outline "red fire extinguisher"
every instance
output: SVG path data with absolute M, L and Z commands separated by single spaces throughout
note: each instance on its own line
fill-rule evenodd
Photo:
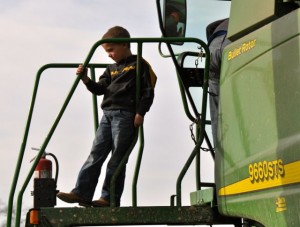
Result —
M 34 178 L 52 178 L 52 162 L 48 159 L 46 158 L 46 154 L 44 154 L 39 161 L 35 169 L 34 174 Z
M 54 207 L 56 204 L 56 195 L 58 191 L 56 190 L 58 174 L 58 161 L 54 154 L 44 152 L 44 153 L 38 162 L 33 175 L 34 179 L 34 191 L 33 189 L 32 194 L 34 197 L 34 208 L 47 207 Z M 52 163 L 49 159 L 45 158 L 47 157 L 50 156 L 54 159 L 56 168 L 55 174 L 55 178 L 53 180 L 52 175 Z M 38 150 L 40 149 L 34 148 L 31 149 Z

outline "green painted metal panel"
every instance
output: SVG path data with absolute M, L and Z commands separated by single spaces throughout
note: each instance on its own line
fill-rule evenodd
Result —
M 228 32 L 228 38 L 235 35 L 246 29 L 248 29 L 252 26 L 259 23 L 264 20 L 271 17 L 275 14 L 275 0 L 231 0 L 230 22 Z
M 191 205 L 197 205 L 210 204 L 211 206 L 213 205 L 214 195 L 214 190 L 213 188 L 210 188 L 206 189 L 198 190 L 194 192 L 192 192 L 190 193 L 190 197 Z
M 298 215 L 300 200 L 300 177 L 299 173 L 300 163 L 300 117 L 299 113 L 300 99 L 300 39 L 299 35 L 300 27 L 299 19 L 300 12 L 297 10 L 273 22 L 229 45 L 224 51 L 221 80 L 220 95 L 219 135 L 218 150 L 216 154 L 216 181 L 219 206 L 221 213 L 228 215 L 245 217 L 256 220 L 267 226 L 300 226 L 300 220 Z

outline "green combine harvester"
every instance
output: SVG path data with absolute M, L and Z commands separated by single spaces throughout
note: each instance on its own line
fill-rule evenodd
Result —
M 114 195 L 115 183 L 118 171 L 113 178 L 111 184 L 111 206 L 102 208 L 92 207 L 56 207 L 56 185 L 57 177 L 34 179 L 34 207 L 27 212 L 26 227 L 41 226 L 92 226 L 115 225 L 211 225 L 230 224 L 235 226 L 296 227 L 300 226 L 300 152 L 300 115 L 300 1 L 288 0 L 231 0 L 227 38 L 230 42 L 223 51 L 221 65 L 220 90 L 216 147 L 214 148 L 207 132 L 212 123 L 207 117 L 209 90 L 208 86 L 210 59 L 210 51 L 206 41 L 191 37 L 185 37 L 185 31 L 205 28 L 188 28 L 187 20 L 196 19 L 200 15 L 187 15 L 187 7 L 193 7 L 193 1 L 179 0 L 156 0 L 158 16 L 163 38 L 141 38 L 101 40 L 94 44 L 83 64 L 90 69 L 95 80 L 95 69 L 107 67 L 105 64 L 91 64 L 90 61 L 96 49 L 104 42 L 131 42 L 137 44 L 139 62 L 142 57 L 143 43 L 157 43 L 165 45 L 168 51 L 168 56 L 161 54 L 172 59 L 177 72 L 178 82 L 186 115 L 196 127 L 194 136 L 195 146 L 178 177 L 176 187 L 176 194 L 170 196 L 170 206 L 137 206 L 136 187 L 143 150 L 143 128 L 140 127 L 136 140 L 140 142 L 138 155 L 132 190 L 132 207 L 116 207 Z M 24 137 L 10 194 L 7 218 L 7 227 L 20 226 L 21 211 L 23 194 L 40 160 L 44 159 L 45 150 L 80 80 L 76 79 L 55 121 L 39 151 L 26 180 L 18 195 L 16 211 L 16 222 L 12 224 L 13 203 L 20 170 L 25 149 L 40 78 L 47 68 L 76 68 L 78 64 L 73 64 L 49 64 L 42 67 L 38 72 Z M 192 162 L 196 163 L 196 173 L 197 189 L 190 194 L 191 202 L 190 206 L 182 206 L 181 183 Z M 205 144 L 215 162 L 215 183 L 201 182 L 200 159 Z M 180 12 L 179 25 L 174 31 L 168 18 L 169 13 L 174 9 Z M 189 58 L 203 58 L 203 67 L 186 67 L 185 60 Z M 203 107 L 196 109 L 199 104 L 190 92 L 192 87 L 201 88 L 202 92 L 198 99 Z M 184 46 L 188 43 L 195 43 L 201 50 L 192 51 Z M 94 96 L 95 128 L 98 123 L 97 101 Z M 123 161 L 118 169 L 125 165 Z M 130 148 L 125 159 L 130 155 Z M 139 69 L 136 76 L 139 78 Z

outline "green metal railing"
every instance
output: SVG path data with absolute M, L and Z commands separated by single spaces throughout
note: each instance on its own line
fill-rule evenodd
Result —
M 180 91 L 183 104 L 186 115 L 196 126 L 196 143 L 194 148 L 188 159 L 185 164 L 177 179 L 176 186 L 176 205 L 181 207 L 181 200 L 182 202 L 181 193 L 181 186 L 183 179 L 191 164 L 195 159 L 196 163 L 196 180 L 197 190 L 201 189 L 200 188 L 200 174 L 199 176 L 200 170 L 200 149 L 206 135 L 205 126 L 208 122 L 206 120 L 207 105 L 208 91 L 208 77 L 209 71 L 210 57 L 209 50 L 207 45 L 201 41 L 199 44 L 204 49 L 205 55 L 206 61 L 205 59 L 204 75 L 202 89 L 203 89 L 202 98 L 202 106 L 201 113 L 198 113 L 194 104 L 189 90 L 185 87 L 183 82 L 181 78 L 181 68 L 179 64 L 177 67 L 177 77 L 179 84 Z M 194 116 L 190 111 L 188 103 L 188 100 L 194 112 Z
M 23 158 L 24 155 L 28 137 L 33 114 L 33 112 L 37 95 L 40 80 L 43 72 L 48 69 L 53 68 L 76 68 L 80 64 L 47 64 L 42 67 L 38 70 L 33 91 L 31 103 L 24 135 L 22 144 L 20 149 L 18 161 L 17 163 L 9 199 L 7 215 L 7 226 L 11 226 L 11 220 L 13 205 L 13 199 L 18 180 Z M 25 190 L 32 176 L 33 172 L 44 152 L 64 112 L 79 82 L 80 78 L 81 77 L 77 77 L 68 94 L 63 105 L 45 140 L 41 147 L 39 152 L 35 159 L 22 187 L 19 193 L 17 202 L 16 215 L 16 226 L 20 225 L 19 224 L 22 202 L 22 197 Z M 96 130 L 98 124 L 98 120 L 97 99 L 93 94 L 94 125 Z M 107 66 L 107 64 L 87 64 L 87 67 L 91 69 L 92 80 L 95 74 L 95 68 L 103 68 Z
M 97 48 L 104 43 L 122 43 L 129 42 L 138 44 L 137 77 L 137 97 L 141 96 L 139 91 L 141 64 L 143 43 L 165 43 L 167 44 L 175 42 L 191 42 L 196 43 L 202 46 L 206 54 L 204 82 L 203 87 L 202 109 L 201 118 L 197 116 L 195 117 L 197 126 L 199 129 L 199 135 L 197 139 L 197 143 L 193 151 L 184 166 L 178 178 L 176 186 L 177 206 L 181 206 L 181 184 L 184 176 L 193 160 L 199 153 L 201 144 L 202 144 L 205 132 L 206 114 L 208 83 L 209 53 L 209 49 L 203 41 L 195 38 L 133 38 L 129 39 L 105 39 L 97 42 L 93 45 L 84 62 L 82 67 L 89 67 L 92 72 L 92 79 L 95 78 L 95 68 L 100 67 L 105 67 L 104 64 L 89 64 L 89 63 Z M 7 227 L 11 226 L 12 213 L 14 197 L 18 180 L 29 132 L 32 117 L 40 79 L 42 74 L 46 69 L 54 67 L 57 68 L 63 67 L 68 68 L 73 68 L 78 66 L 78 64 L 49 64 L 40 68 L 37 74 L 30 107 L 22 143 L 20 148 L 19 155 L 11 188 L 8 204 L 7 219 Z M 76 79 L 71 88 L 59 113 L 37 155 L 18 195 L 16 213 L 16 219 L 15 226 L 18 227 L 20 225 L 20 221 L 22 202 L 24 192 L 33 174 L 34 170 L 37 165 L 49 142 L 67 106 L 75 91 L 80 80 L 80 74 Z M 138 154 L 137 162 L 133 182 L 133 207 L 137 206 L 137 197 L 136 188 L 141 161 L 144 144 L 143 129 L 141 126 L 138 133 L 137 130 L 135 143 L 139 133 L 140 139 L 140 148 Z M 115 207 L 115 185 L 117 177 L 122 169 L 125 165 L 131 152 L 131 149 L 135 146 L 133 144 L 122 160 L 111 182 L 111 207 Z M 186 99 L 184 97 L 185 92 L 181 82 L 179 83 L 185 110 L 188 116 L 192 116 L 189 111 Z M 94 120 L 95 130 L 98 126 L 98 117 L 96 97 L 93 97 L 94 111 Z M 180 69 L 174 55 L 173 54 L 172 58 L 178 73 L 180 73 Z

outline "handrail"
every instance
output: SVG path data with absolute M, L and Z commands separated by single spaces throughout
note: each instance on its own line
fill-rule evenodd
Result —
M 15 190 L 19 176 L 19 174 L 25 150 L 30 127 L 31 120 L 38 88 L 38 84 L 41 76 L 41 73 L 48 68 L 55 65 L 59 67 L 62 64 L 47 64 L 39 69 L 35 83 L 33 95 L 25 129 L 23 140 L 21 146 L 18 160 L 14 176 L 10 193 L 9 200 L 7 216 L 7 227 L 11 227 L 11 220 Z M 18 198 L 16 213 L 16 227 L 20 226 L 20 218 L 22 202 L 22 198 L 25 190 L 28 184 L 36 166 L 37 166 L 38 162 L 46 148 L 73 94 L 80 80 L 81 75 L 78 75 L 66 99 L 60 112 L 59 113 L 38 154 L 19 193 Z M 104 43 L 123 43 L 128 42 L 133 43 L 137 43 L 140 49 L 142 47 L 142 43 L 159 43 L 164 42 L 168 44 L 174 42 L 192 42 L 200 44 L 204 48 L 206 53 L 208 53 L 208 48 L 204 42 L 199 39 L 195 38 L 132 38 L 104 39 L 97 42 L 93 45 L 88 54 L 83 64 L 83 67 L 88 67 L 91 59 L 94 53 L 98 47 Z M 181 192 L 180 188 L 182 179 L 186 171 L 182 171 L 180 177 L 181 181 L 177 180 L 177 205 L 181 207 Z M 201 120 L 200 128 L 204 129 L 205 125 L 206 113 L 206 104 L 203 110 Z M 205 75 L 204 84 L 207 85 L 208 74 L 205 70 Z M 185 166 L 189 165 L 191 158 L 195 156 L 193 152 Z M 199 145 L 203 138 L 203 133 L 200 133 L 199 140 Z M 207 86 L 202 99 L 207 98 Z M 179 68 L 177 63 L 175 63 L 173 56 L 172 58 L 177 70 Z M 73 67 L 73 64 L 69 64 L 65 67 Z M 137 176 L 139 169 L 139 164 L 136 170 Z M 113 178 L 115 178 L 118 174 L 117 170 Z M 118 168 L 120 171 L 122 167 L 120 164 Z M 123 160 L 127 159 L 125 156 Z M 207 62 L 205 67 L 207 68 Z M 113 179 L 112 181 L 112 187 L 113 185 Z M 114 190 L 114 187 L 111 188 Z
M 191 154 L 185 164 L 177 180 L 176 187 L 176 198 L 177 206 L 181 206 L 181 185 L 183 178 L 185 175 L 193 160 L 197 157 L 196 162 L 196 168 L 199 169 L 200 161 L 200 157 L 199 155 L 200 149 L 204 139 L 206 138 L 205 124 L 207 123 L 206 120 L 207 101 L 208 87 L 208 78 L 209 72 L 210 56 L 208 46 L 204 43 L 199 43 L 204 49 L 206 59 L 205 63 L 204 72 L 204 79 L 202 89 L 203 87 L 202 104 L 201 116 L 198 112 L 196 108 L 193 103 L 190 92 L 186 90 L 180 75 L 180 70 L 177 70 L 177 75 L 182 99 L 185 112 L 188 118 L 197 125 L 197 133 L 196 144 Z M 185 95 L 186 94 L 192 105 L 192 109 L 193 109 L 196 116 L 194 118 L 190 112 Z M 197 189 L 199 186 L 200 180 L 197 180 Z M 180 61 L 179 64 L 183 64 Z
M 144 141 L 143 126 L 139 126 L 139 131 L 136 130 L 135 135 L 136 140 L 139 136 L 140 140 L 140 145 L 137 159 L 136 164 L 132 185 L 132 206 L 135 207 L 137 206 L 137 189 L 136 191 L 138 177 L 141 163 L 142 156 L 144 145 Z M 125 166 L 129 157 L 130 154 L 136 141 L 133 141 L 132 146 L 132 148 L 129 148 L 127 152 L 123 158 L 111 180 L 111 193 L 110 191 L 111 199 L 111 207 L 115 207 L 116 205 L 115 192 L 115 188 L 117 177 Z M 136 92 L 136 99 L 137 101 L 136 104 L 138 108 L 138 101 L 140 100 L 141 92 L 141 76 L 142 48 L 142 42 L 138 42 L 137 55 L 137 63 Z
M 97 99 L 96 95 L 92 95 L 93 99 L 93 104 L 94 120 L 94 128 L 95 132 L 97 131 L 99 124 L 98 110 Z M 96 81 L 95 68 L 94 64 L 90 66 L 89 67 L 91 71 L 91 79 L 94 81 Z
M 122 170 L 123 169 L 124 169 L 130 154 L 133 148 L 138 137 L 138 133 L 136 128 L 135 133 L 135 138 L 131 145 L 131 146 L 127 151 L 119 164 L 111 180 L 110 185 L 110 206 L 112 207 L 116 207 L 116 199 L 115 195 L 116 183 L 117 178 L 120 174 Z M 142 52 L 142 42 L 138 42 L 137 59 L 136 74 L 137 72 L 136 81 L 136 107 L 137 109 L 140 100 L 141 88 L 141 72 Z M 132 198 L 135 199 L 135 200 L 132 205 L 136 205 L 136 195 Z M 143 140 L 140 147 L 140 153 L 142 148 L 143 150 Z M 138 169 L 137 167 L 136 171 L 139 172 L 139 167 Z M 141 166 L 137 164 L 138 167 Z M 141 128 L 142 130 L 142 125 Z M 139 161 L 141 160 L 136 160 Z
M 46 64 L 39 69 L 37 73 L 34 87 L 33 92 L 31 103 L 24 134 L 22 144 L 20 149 L 19 156 L 11 188 L 8 205 L 7 218 L 7 227 L 11 226 L 11 220 L 13 205 L 13 200 L 18 179 L 24 155 L 30 127 L 37 94 L 39 82 L 42 74 L 46 69 L 53 68 L 73 68 L 78 67 L 78 64 Z M 66 99 L 64 104 L 55 121 L 49 133 L 46 138 L 44 143 L 34 161 L 31 169 L 26 179 L 18 197 L 18 200 L 16 214 L 16 226 L 19 226 L 20 214 L 21 210 L 22 196 L 30 179 L 39 160 L 43 154 L 47 145 L 50 140 L 53 133 L 57 125 L 73 94 L 78 83 L 79 83 L 80 77 L 77 77 Z M 106 67 L 107 64 L 87 64 L 87 67 Z M 97 104 L 98 103 L 94 102 L 94 109 L 97 109 Z
M 177 180 L 176 189 L 177 206 L 181 206 L 181 184 L 184 176 L 193 159 L 197 156 L 196 165 L 196 169 L 200 169 L 200 156 L 197 155 L 200 154 L 200 147 L 202 143 L 204 138 L 208 138 L 206 134 L 205 128 L 206 120 L 206 110 L 208 87 L 208 72 L 210 61 L 210 52 L 207 44 L 200 40 L 199 40 L 198 44 L 204 48 L 205 56 L 206 56 L 205 67 L 203 89 L 202 108 L 201 117 L 196 115 L 194 119 L 189 110 L 185 94 L 185 90 L 181 79 L 179 75 L 180 73 L 180 66 L 176 60 L 175 55 L 171 46 L 170 43 L 167 43 L 167 46 L 177 71 L 177 76 L 180 90 L 185 112 L 187 116 L 191 121 L 196 123 L 200 130 L 199 137 L 197 137 L 197 143 L 192 153 L 183 168 Z M 162 33 L 166 38 L 166 33 L 163 24 L 163 19 L 161 7 L 160 0 L 156 0 L 157 12 L 159 20 L 159 26 Z M 192 99 L 188 91 L 186 94 L 190 100 Z M 192 107 L 195 113 L 197 113 L 196 108 L 193 105 Z M 162 56 L 167 57 L 167 56 L 160 51 Z M 197 178 L 197 189 L 199 183 Z M 211 147 L 210 142 L 208 142 L 210 147 Z

